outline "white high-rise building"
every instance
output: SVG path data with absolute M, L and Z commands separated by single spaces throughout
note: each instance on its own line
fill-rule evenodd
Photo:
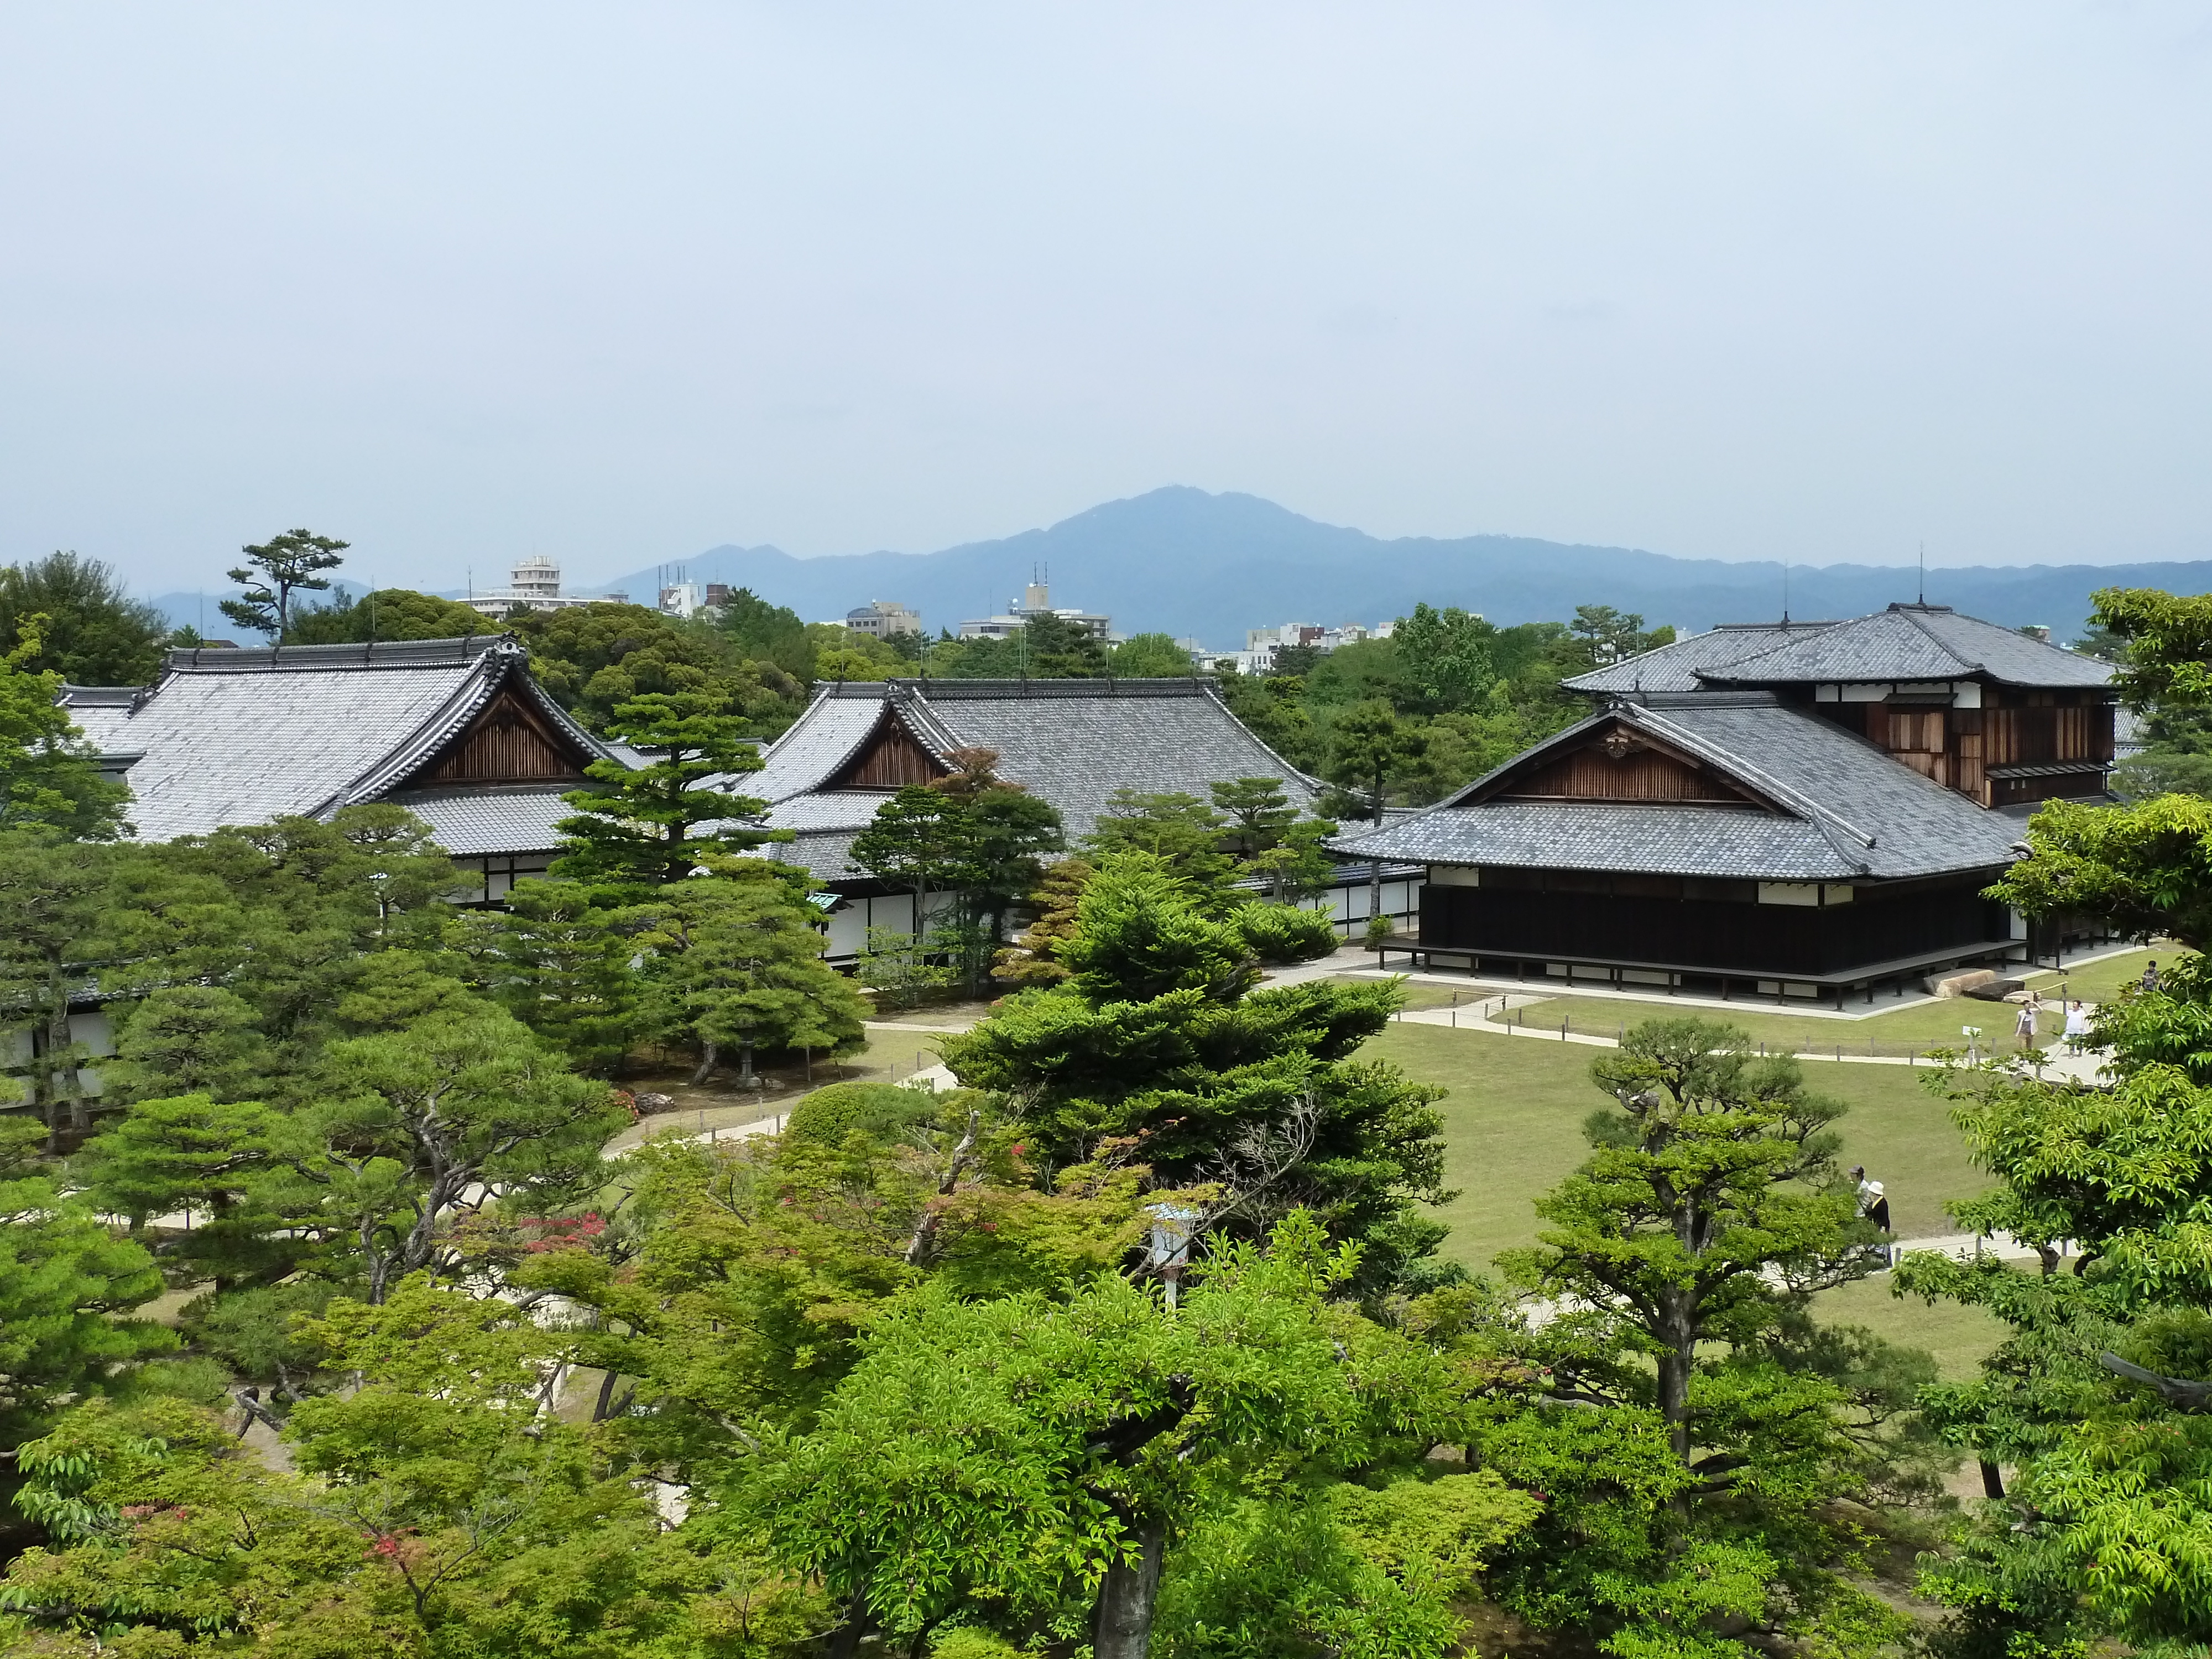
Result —
M 568 596 L 562 592 L 561 568 L 556 561 L 537 555 L 520 560 L 511 568 L 509 589 L 496 592 L 471 596 L 464 602 L 489 617 L 503 617 L 514 608 L 525 605 L 535 610 L 552 610 L 574 607 L 596 603 L 625 603 L 626 596 L 612 594 Z

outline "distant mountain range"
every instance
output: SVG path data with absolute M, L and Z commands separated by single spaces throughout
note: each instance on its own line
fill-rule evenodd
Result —
M 1385 539 L 1310 520 L 1258 497 L 1173 486 L 1092 508 L 1045 529 L 921 555 L 888 552 L 799 559 L 772 547 L 719 546 L 684 560 L 599 581 L 566 572 L 571 592 L 622 591 L 650 604 L 659 574 L 745 586 L 811 621 L 829 621 L 873 599 L 897 600 L 920 610 L 930 631 L 1002 610 L 1036 572 L 1048 574 L 1054 603 L 1112 615 L 1116 630 L 1194 636 L 1217 651 L 1241 647 L 1246 629 L 1285 623 L 1373 623 L 1407 613 L 1418 600 L 1477 611 L 1500 625 L 1571 617 L 1577 605 L 1606 604 L 1689 632 L 1724 622 L 1774 620 L 1784 610 L 1784 567 L 1778 562 L 1730 562 L 1498 535 Z M 1929 570 L 1925 598 L 2006 625 L 2046 623 L 2062 641 L 2079 631 L 2100 586 L 2154 586 L 2189 595 L 2212 592 L 2212 561 L 2099 566 L 1964 567 Z M 1913 568 L 1844 564 L 1788 569 L 1788 611 L 1797 619 L 1853 616 L 1917 597 Z M 157 599 L 180 623 L 193 619 L 195 595 Z
M 1174 487 L 1102 505 L 1044 529 L 920 555 L 889 552 L 799 559 L 770 547 L 718 546 L 683 562 L 687 580 L 743 586 L 814 621 L 831 620 L 874 599 L 899 600 L 921 611 L 930 630 L 1004 609 L 1036 570 L 1048 573 L 1054 603 L 1112 615 L 1117 630 L 1194 636 L 1215 650 L 1241 647 L 1246 629 L 1287 623 L 1376 623 L 1407 613 L 1419 600 L 1479 611 L 1498 624 L 1571 617 L 1577 605 L 1607 604 L 1690 632 L 1727 622 L 1775 619 L 1784 610 L 1784 568 L 1779 562 L 1730 562 L 1498 535 L 1385 539 L 1313 520 L 1255 496 Z M 2212 561 L 2105 566 L 1971 567 L 1929 570 L 1926 599 L 2008 625 L 2045 623 L 2063 640 L 2079 631 L 2100 586 L 2156 586 L 2189 594 L 2212 592 Z M 1798 619 L 1854 616 L 1917 597 L 1912 567 L 1834 565 L 1788 569 L 1788 611 Z M 599 585 L 642 598 L 651 594 L 657 572 L 649 568 Z

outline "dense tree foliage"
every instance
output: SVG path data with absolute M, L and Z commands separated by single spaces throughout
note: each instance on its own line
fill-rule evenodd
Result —
M 380 589 L 360 593 L 343 592 L 325 605 L 299 607 L 293 613 L 289 641 L 303 644 L 333 644 L 465 637 L 498 632 L 503 626 L 461 602 L 404 589 Z
M 978 988 L 994 961 L 1008 911 L 1037 887 L 1045 854 L 1064 849 L 1061 822 L 1053 806 L 996 775 L 997 753 L 988 749 L 970 748 L 952 750 L 953 769 L 948 775 L 898 790 L 854 840 L 850 854 L 854 865 L 912 893 L 915 930 L 903 943 L 885 942 L 892 953 L 921 950 L 951 958 L 957 976 L 972 990 Z M 945 896 L 945 902 L 932 908 L 931 895 Z
M 42 652 L 44 617 L 22 617 L 15 644 L 0 655 L 0 833 L 34 829 L 82 840 L 112 838 L 122 827 L 127 796 L 122 787 L 103 779 L 97 768 L 95 752 L 56 702 L 63 682 L 58 672 L 32 666 Z
M 0 654 L 15 653 L 34 635 L 38 645 L 18 663 L 19 669 L 33 673 L 51 672 L 74 684 L 131 687 L 151 684 L 160 669 L 169 625 L 155 605 L 130 598 L 108 565 L 70 552 L 58 552 L 44 559 L 0 568 Z
M 642 898 L 655 884 L 684 879 L 708 859 L 739 854 L 767 843 L 771 835 L 746 822 L 763 811 L 766 804 L 720 787 L 763 764 L 746 738 L 744 721 L 730 715 L 711 692 L 647 693 L 615 708 L 606 733 L 644 752 L 647 763 L 636 768 L 617 759 L 594 761 L 586 770 L 596 785 L 562 797 L 578 812 L 559 823 L 566 847 L 554 873 L 599 886 L 614 898 Z
M 714 712 L 746 720 L 750 736 L 772 737 L 795 716 L 803 702 L 803 678 L 769 659 L 749 659 L 740 654 L 731 636 L 706 618 L 678 619 L 642 606 L 597 604 L 552 611 L 516 612 L 505 622 L 530 647 L 533 672 L 548 694 L 591 729 L 614 736 L 620 707 L 652 696 L 691 696 L 713 706 Z
M 1122 1145 L 1176 1186 L 1212 1182 L 1224 1224 L 1249 1233 L 1296 1201 L 1316 1212 L 1335 1237 L 1367 1244 L 1366 1272 L 1378 1282 L 1420 1273 L 1442 1231 L 1416 1207 L 1441 1195 L 1442 1170 L 1433 1091 L 1412 1084 L 1389 1066 L 1354 1058 L 1359 1045 L 1382 1028 L 1396 1000 L 1390 987 L 1312 982 L 1257 991 L 1257 956 L 1232 917 L 1214 921 L 1163 860 L 1139 852 L 1107 858 L 1081 897 L 1074 933 L 1055 952 L 1069 979 L 1006 999 L 994 1018 L 943 1046 L 947 1062 L 963 1083 L 1027 1100 L 1032 1153 L 1052 1164 L 1082 1165 Z
M 1586 1124 L 1594 1154 L 1575 1176 L 1537 1201 L 1541 1243 L 1508 1259 L 1511 1272 L 1558 1311 L 1523 1350 L 1547 1368 L 1551 1400 L 1586 1409 L 1520 1413 L 1490 1425 L 1477 1443 L 1496 1467 L 1552 1494 L 1543 1521 L 1500 1566 L 1497 1582 L 1508 1601 L 1540 1624 L 1595 1631 L 1617 1654 L 1747 1656 L 1783 1641 L 1838 1653 L 1870 1653 L 1899 1633 L 1899 1620 L 1847 1580 L 1865 1540 L 1837 1505 L 1910 1474 L 1913 1450 L 1886 1429 L 1933 1367 L 1892 1351 L 1864 1332 L 1818 1332 L 1807 1315 L 1814 1294 L 1868 1275 L 1881 1261 L 1834 1162 L 1836 1106 L 1807 1091 L 1792 1060 L 1754 1060 L 1742 1033 L 1698 1020 L 1648 1022 L 1592 1066 L 1593 1080 L 1614 1103 Z

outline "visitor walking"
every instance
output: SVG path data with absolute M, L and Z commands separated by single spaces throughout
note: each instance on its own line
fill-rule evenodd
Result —
M 1857 1198 L 1860 1214 L 1875 1224 L 1886 1237 L 1892 1231 L 1890 1213 L 1883 1183 L 1868 1178 L 1864 1166 L 1854 1166 L 1850 1174 L 1857 1183 Z
M 2145 994 L 2154 994 L 2160 989 L 2160 978 L 2155 958 L 2148 963 L 2140 981 L 2140 990 Z
M 2089 1016 L 2082 1002 L 2076 998 L 2066 1009 L 2063 1034 L 2069 1053 L 2079 1056 L 2087 1046 L 2090 1032 Z
M 2015 1030 L 2021 1051 L 2025 1054 L 2038 1046 L 2040 1004 L 2039 994 L 2031 991 L 2021 1005 L 2015 1024 Z

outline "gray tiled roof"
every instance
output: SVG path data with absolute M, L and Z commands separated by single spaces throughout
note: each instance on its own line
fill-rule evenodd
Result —
M 2103 664 L 2000 626 L 1943 607 L 1900 606 L 1848 621 L 1724 626 L 1563 682 L 1568 689 L 1593 693 L 1680 692 L 1720 686 L 1821 683 L 1946 680 L 1976 678 L 2037 688 L 2088 688 L 2106 684 L 2110 672 Z
M 1767 684 L 1858 681 L 1937 681 L 1979 677 L 2004 684 L 2041 688 L 2094 688 L 2108 684 L 2109 665 L 1996 624 L 1939 607 L 1894 606 L 1705 672 L 1701 678 L 1711 684 Z
M 1342 838 L 1334 845 L 1346 854 L 1432 862 L 1487 864 L 1778 880 L 1898 878 L 1996 866 L 2009 861 L 2019 826 L 1898 763 L 1881 750 L 1819 717 L 1753 692 L 1656 699 L 1656 707 L 1626 702 L 1592 716 L 1529 752 L 1570 747 L 1582 734 L 1619 720 L 1697 756 L 1741 783 L 1777 808 L 1488 800 L 1481 798 L 1504 768 L 1419 817 L 1366 836 Z
M 763 751 L 764 769 L 723 781 L 729 790 L 775 802 L 782 801 L 815 788 L 850 756 L 872 729 L 882 712 L 882 699 L 832 696 L 820 693 L 799 719 Z
M 746 855 L 779 861 L 806 869 L 820 883 L 856 880 L 866 875 L 850 861 L 850 848 L 860 830 L 854 829 L 801 830 L 792 842 L 771 843 L 752 850 Z
M 105 753 L 121 753 L 126 746 L 116 737 L 128 724 L 135 702 L 143 694 L 141 688 L 92 687 L 65 684 L 57 700 L 85 739 Z
M 1838 626 L 1831 621 L 1762 624 L 1724 624 L 1705 633 L 1688 635 L 1668 644 L 1562 682 L 1567 689 L 1586 692 L 1693 691 L 1704 687 L 1698 672 L 1761 653 L 1814 631 Z
M 556 824 L 576 812 L 561 799 L 571 786 L 462 787 L 396 792 L 382 799 L 408 810 L 428 825 L 440 848 L 457 857 L 556 851 L 562 842 Z
M 511 635 L 485 635 L 461 639 L 357 645 L 172 652 L 161 680 L 121 705 L 118 688 L 69 688 L 60 701 L 105 753 L 138 755 L 125 775 L 134 798 L 129 814 L 140 838 L 155 842 L 293 814 L 325 816 L 347 804 L 379 799 L 401 786 L 516 673 L 524 693 L 590 754 L 609 752 L 541 693 L 523 672 L 527 653 Z M 480 828 L 503 821 L 489 808 L 477 817 Z
M 774 802 L 764 823 L 799 831 L 799 841 L 774 854 L 811 868 L 823 879 L 849 878 L 856 873 L 845 865 L 851 841 L 888 796 L 873 792 L 813 792 L 860 747 L 890 702 L 924 744 L 939 755 L 964 745 L 997 750 L 1000 775 L 1048 800 L 1060 812 L 1070 841 L 1089 835 L 1115 789 L 1190 793 L 1206 799 L 1211 784 L 1246 776 L 1278 777 L 1292 802 L 1310 811 L 1320 787 L 1273 753 L 1232 714 L 1207 683 L 1194 680 L 896 681 L 821 687 L 807 711 L 765 753 L 764 770 L 725 780 L 727 787 Z

